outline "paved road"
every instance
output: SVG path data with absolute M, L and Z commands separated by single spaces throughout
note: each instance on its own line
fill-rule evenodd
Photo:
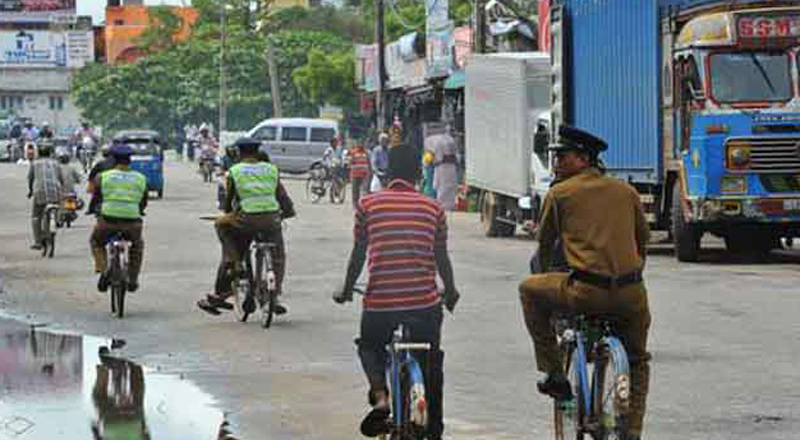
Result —
M 211 288 L 220 250 L 212 226 L 197 217 L 214 212 L 214 191 L 185 164 L 171 161 L 167 166 L 166 200 L 152 202 L 146 219 L 146 252 L 142 290 L 130 298 L 128 317 L 120 321 L 109 316 L 107 298 L 95 291 L 88 250 L 89 221 L 83 217 L 72 229 L 59 232 L 56 259 L 43 260 L 30 250 L 29 205 L 25 198 L 24 167 L 0 163 L 0 275 L 5 285 L 0 308 L 14 316 L 84 333 L 125 338 L 127 352 L 135 361 L 169 372 L 179 372 L 216 397 L 243 439 L 308 439 L 331 440 L 359 438 L 356 426 L 365 409 L 365 386 L 352 342 L 358 327 L 359 306 L 334 306 L 329 294 L 342 278 L 351 243 L 351 214 L 348 207 L 306 203 L 301 181 L 289 181 L 289 190 L 298 204 L 299 217 L 288 224 L 289 272 L 286 288 L 291 313 L 265 332 L 256 324 L 241 325 L 228 316 L 213 318 L 195 309 L 194 301 Z M 800 252 L 781 253 L 757 264 L 738 261 L 713 248 L 701 264 L 677 264 L 668 248 L 655 247 L 648 261 L 647 277 L 653 318 L 651 338 L 653 376 L 647 430 L 647 439 L 795 439 L 800 428 L 800 376 L 796 362 L 800 347 Z M 516 289 L 535 243 L 524 239 L 487 239 L 480 234 L 476 215 L 455 213 L 450 219 L 452 259 L 463 298 L 455 315 L 446 318 L 443 338 L 446 352 L 446 419 L 449 439 L 552 439 L 550 404 L 535 393 L 532 348 L 522 324 Z

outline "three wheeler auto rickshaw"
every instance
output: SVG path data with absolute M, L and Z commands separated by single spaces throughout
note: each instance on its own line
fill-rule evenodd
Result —
M 163 163 L 164 161 L 164 146 L 161 138 L 158 132 L 150 130 L 127 130 L 118 132 L 114 137 L 114 143 L 124 143 L 133 149 L 133 154 L 131 158 L 131 168 L 140 172 L 146 176 L 147 180 L 148 191 L 157 193 L 159 199 L 163 199 L 164 185 Z

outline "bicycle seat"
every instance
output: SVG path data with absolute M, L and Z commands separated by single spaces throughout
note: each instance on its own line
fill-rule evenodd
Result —
M 114 232 L 107 237 L 106 244 L 108 244 L 118 242 L 130 242 L 124 236 L 124 234 L 120 232 Z

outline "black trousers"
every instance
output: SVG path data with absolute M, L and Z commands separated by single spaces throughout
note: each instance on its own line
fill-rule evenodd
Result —
M 387 390 L 385 373 L 388 360 L 386 345 L 390 343 L 395 329 L 401 323 L 408 329 L 411 342 L 431 343 L 432 349 L 427 356 L 419 352 L 414 354 L 425 376 L 426 395 L 428 402 L 428 414 L 429 418 L 427 438 L 439 438 L 444 431 L 443 418 L 443 364 L 444 354 L 440 349 L 443 314 L 441 304 L 428 309 L 409 311 L 390 311 L 386 312 L 366 311 L 362 313 L 360 336 L 358 343 L 358 353 L 365 373 L 370 384 L 371 391 Z

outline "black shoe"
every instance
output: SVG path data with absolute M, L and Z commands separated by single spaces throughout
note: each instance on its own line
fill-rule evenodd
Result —
M 105 273 L 101 273 L 99 279 L 98 277 L 97 286 L 99 292 L 107 292 L 109 284 L 109 281 L 107 276 Z
M 32 245 L 30 248 L 32 250 L 42 250 L 43 248 L 43 246 L 42 245 L 37 243 L 37 244 Z
M 279 297 L 275 297 L 274 307 L 274 311 L 276 315 L 283 315 L 287 313 L 288 311 L 287 307 L 280 301 Z
M 390 423 L 389 419 L 390 413 L 388 406 L 374 407 L 366 416 L 362 422 L 360 428 L 362 435 L 369 437 L 376 437 L 382 434 L 386 434 L 390 432 Z
M 537 382 L 537 388 L 539 392 L 559 400 L 569 400 L 573 398 L 570 382 L 564 377 L 557 377 L 551 374 L 545 379 Z
M 202 299 L 204 300 L 201 300 L 196 303 L 199 308 L 204 311 L 212 315 L 216 316 L 220 315 L 221 312 L 213 305 L 206 299 Z
M 139 286 L 139 284 L 137 280 L 131 279 L 128 284 L 127 287 L 128 292 L 135 292 L 138 290 Z

